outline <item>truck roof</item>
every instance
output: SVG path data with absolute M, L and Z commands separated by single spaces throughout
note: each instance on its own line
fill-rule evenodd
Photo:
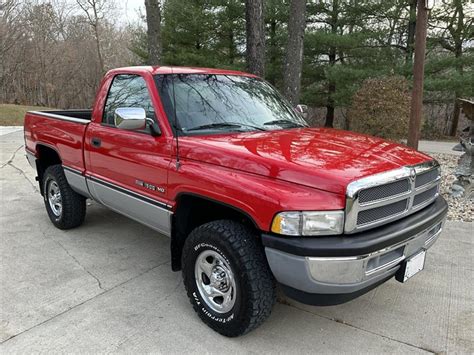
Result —
M 161 74 L 212 74 L 231 75 L 235 75 L 253 77 L 258 77 L 252 74 L 240 71 L 232 70 L 221 69 L 211 68 L 193 67 L 173 66 L 131 66 L 127 67 L 117 68 L 110 71 L 111 72 L 123 72 L 125 71 L 137 73 L 144 72 L 150 72 L 154 75 Z

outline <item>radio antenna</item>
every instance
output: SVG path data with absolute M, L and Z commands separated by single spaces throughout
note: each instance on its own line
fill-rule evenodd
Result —
M 176 106 L 175 88 L 174 77 L 173 67 L 172 66 L 170 67 L 171 71 L 172 90 L 173 100 L 173 104 L 174 124 L 175 131 L 176 149 L 176 170 L 179 170 L 181 163 L 180 165 L 179 148 L 179 137 L 178 139 L 180 129 L 178 127 L 177 113 Z

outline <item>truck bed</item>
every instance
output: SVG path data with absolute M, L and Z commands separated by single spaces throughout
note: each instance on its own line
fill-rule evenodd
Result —
M 31 111 L 26 113 L 24 122 L 25 142 L 26 148 L 28 152 L 37 157 L 44 153 L 44 148 L 54 149 L 62 159 L 61 163 L 65 166 L 78 170 L 82 172 L 85 168 L 83 156 L 83 144 L 84 136 L 88 123 L 90 123 L 92 115 L 92 110 L 52 110 L 48 111 Z

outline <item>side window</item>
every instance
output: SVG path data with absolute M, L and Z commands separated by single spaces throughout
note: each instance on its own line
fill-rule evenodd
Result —
M 144 109 L 148 118 L 155 120 L 155 114 L 145 81 L 140 75 L 125 75 L 121 74 L 114 77 L 107 96 L 102 121 L 105 124 L 115 126 L 114 121 L 114 115 L 115 109 L 122 107 L 140 107 Z

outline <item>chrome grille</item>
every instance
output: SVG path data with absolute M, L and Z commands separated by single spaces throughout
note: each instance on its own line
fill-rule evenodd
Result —
M 435 160 L 415 166 L 402 168 L 371 176 L 350 183 L 347 188 L 345 232 L 350 233 L 379 226 L 411 214 L 434 201 L 438 194 L 438 188 L 440 177 L 439 165 Z
M 357 220 L 357 224 L 362 225 L 383 219 L 393 215 L 403 213 L 407 208 L 409 200 L 407 199 L 394 203 L 374 208 L 361 211 L 358 215 Z
M 407 192 L 410 188 L 409 179 L 404 179 L 399 181 L 370 188 L 359 191 L 359 202 L 362 203 L 378 200 Z
M 427 190 L 416 195 L 415 196 L 413 202 L 413 207 L 417 207 L 425 202 L 430 200 L 434 197 L 435 197 L 438 192 L 438 186 L 435 186 Z
M 439 170 L 438 169 L 434 169 L 420 174 L 416 176 L 415 185 L 416 188 L 420 187 L 429 183 L 437 179 L 437 178 L 439 174 Z

